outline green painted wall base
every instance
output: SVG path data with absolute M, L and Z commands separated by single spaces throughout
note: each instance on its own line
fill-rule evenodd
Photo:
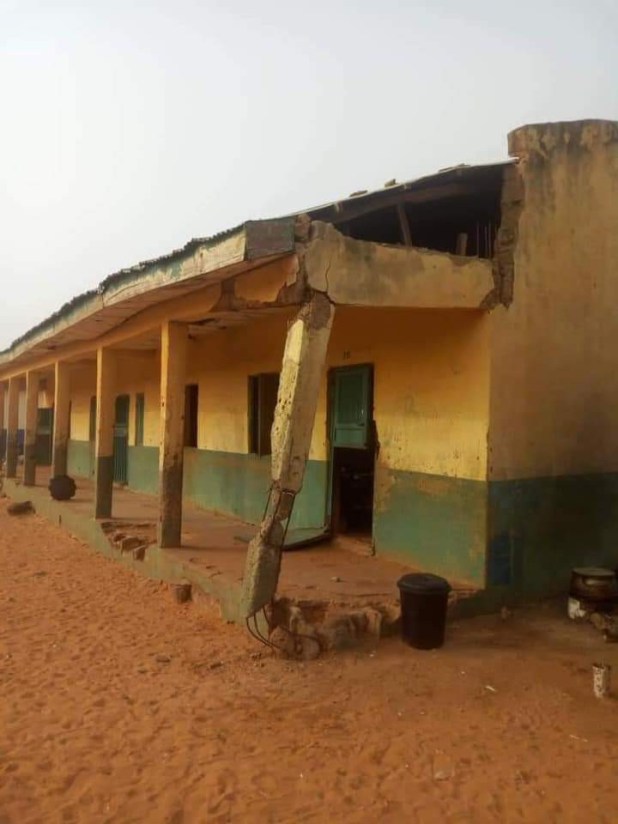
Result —
M 475 481 L 418 473 L 394 472 L 378 466 L 374 540 L 377 553 L 395 558 L 417 569 L 433 572 L 484 591 L 477 606 L 469 605 L 474 613 L 510 603 L 566 592 L 572 567 L 582 565 L 618 566 L 618 473 L 492 482 Z M 186 498 L 200 506 L 256 524 L 262 518 L 270 481 L 270 458 L 186 448 L 183 485 Z M 295 506 L 291 529 L 316 529 L 323 526 L 327 489 L 327 466 L 325 462 L 309 461 L 304 486 Z M 156 495 L 158 488 L 158 449 L 154 447 L 129 447 L 128 486 L 138 491 Z M 73 440 L 69 442 L 69 473 L 78 477 L 92 476 L 92 444 Z
M 214 452 L 186 448 L 184 467 L 184 495 L 198 505 L 219 512 L 230 514 L 250 523 L 258 523 L 263 516 L 270 484 L 270 457 L 260 458 L 254 455 Z M 307 465 L 303 488 L 295 503 L 291 528 L 317 528 L 324 524 L 327 464 L 310 460 Z
M 473 587 L 483 587 L 485 582 L 485 561 L 487 506 L 487 486 L 485 482 L 418 473 L 395 471 L 379 468 L 376 483 L 377 489 L 384 490 L 378 498 L 374 520 L 374 538 L 376 553 L 392 556 L 414 568 L 441 575 L 451 580 L 469 584 Z
M 94 473 L 94 444 L 89 441 L 68 440 L 68 457 L 67 470 L 69 475 L 76 477 L 93 477 Z
M 489 484 L 489 516 L 488 585 L 520 598 L 535 598 L 567 592 L 572 567 L 593 565 L 614 568 L 618 567 L 618 473 L 601 474 L 493 482 Z
M 218 452 L 187 448 L 184 454 L 183 494 L 188 500 L 207 509 L 231 515 L 249 523 L 258 523 L 263 515 L 270 483 L 270 457 L 261 458 L 255 455 Z M 324 462 L 308 461 L 303 489 L 296 500 L 291 527 L 295 529 L 317 528 L 324 526 L 327 480 L 327 466 Z M 131 489 L 153 495 L 159 493 L 158 447 L 130 446 L 128 450 L 128 485 Z M 69 474 L 79 477 L 91 477 L 93 473 L 93 447 L 89 442 L 69 441 Z
M 128 451 L 128 486 L 137 491 L 155 495 L 158 494 L 159 473 L 158 462 L 158 455 L 159 451 L 157 447 L 137 446 L 129 446 Z

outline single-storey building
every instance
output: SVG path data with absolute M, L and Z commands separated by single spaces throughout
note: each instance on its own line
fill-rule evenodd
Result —
M 284 536 L 345 534 L 382 554 L 488 592 L 524 597 L 544 595 L 563 587 L 574 564 L 618 565 L 618 385 L 615 363 L 618 335 L 618 123 L 596 120 L 526 126 L 509 134 L 509 161 L 480 166 L 456 166 L 408 183 L 396 183 L 276 220 L 251 221 L 216 236 L 192 240 L 184 248 L 109 276 L 96 289 L 79 296 L 13 343 L 0 357 L 0 417 L 7 478 L 17 476 L 23 437 L 23 484 L 34 484 L 37 464 L 51 463 L 52 473 L 95 478 L 95 518 L 111 517 L 115 482 L 160 497 L 159 543 L 167 548 L 179 543 L 183 499 L 261 526 L 248 554 L 246 594 L 249 615 L 273 594 Z

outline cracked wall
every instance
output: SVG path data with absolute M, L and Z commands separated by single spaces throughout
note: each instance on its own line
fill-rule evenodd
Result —
M 312 225 L 311 239 L 304 252 L 303 264 L 308 287 L 324 293 L 337 305 L 397 307 L 429 309 L 462 308 L 479 308 L 494 288 L 491 261 L 410 247 L 392 246 L 351 239 L 338 232 L 332 225 L 314 221 Z

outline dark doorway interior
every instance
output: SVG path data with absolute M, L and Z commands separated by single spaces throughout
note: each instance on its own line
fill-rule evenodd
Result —
M 335 534 L 346 534 L 357 538 L 370 540 L 372 533 L 373 517 L 374 454 L 372 449 L 334 447 L 333 454 L 333 526 Z
M 184 431 L 184 447 L 197 448 L 198 444 L 198 422 L 199 400 L 199 388 L 198 384 L 190 384 L 185 386 L 185 408 Z
M 368 542 L 372 539 L 375 448 L 373 417 L 373 370 L 370 364 L 333 370 L 331 374 L 331 392 L 330 409 L 331 429 L 331 527 L 334 534 L 343 534 Z

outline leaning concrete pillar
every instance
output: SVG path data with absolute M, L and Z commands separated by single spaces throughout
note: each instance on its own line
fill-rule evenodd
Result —
M 4 436 L 6 427 L 5 412 L 5 407 L 6 389 L 4 383 L 0 383 L 0 457 L 0 465 L 6 454 L 6 441 Z
M 95 518 L 110 518 L 112 513 L 113 475 L 113 448 L 115 405 L 116 354 L 110 349 L 100 347 L 97 351 L 96 414 L 95 463 Z
M 301 488 L 311 440 L 318 397 L 335 309 L 326 296 L 320 293 L 314 293 L 310 301 L 303 306 L 288 331 L 285 348 L 272 433 L 272 480 L 267 511 L 256 536 L 251 541 L 248 549 L 241 600 L 241 617 L 250 617 L 272 601 L 277 588 L 285 530 L 291 516 L 295 497 Z
M 19 449 L 18 439 L 20 378 L 14 377 L 9 380 L 8 396 L 7 415 L 6 468 L 6 478 L 15 478 L 17 474 L 17 470 Z
M 55 365 L 54 410 L 52 477 L 66 475 L 68 462 L 68 445 L 70 421 L 70 374 L 68 364 L 58 361 Z
M 34 486 L 36 482 L 37 438 L 38 399 L 39 389 L 39 373 L 32 371 L 28 371 L 26 377 L 26 399 L 24 445 L 24 471 L 23 482 L 25 486 Z
M 181 546 L 184 435 L 186 366 L 188 331 L 185 323 L 167 322 L 162 325 L 161 344 L 161 378 L 160 382 L 161 404 L 159 458 L 159 500 L 158 543 L 161 548 Z

